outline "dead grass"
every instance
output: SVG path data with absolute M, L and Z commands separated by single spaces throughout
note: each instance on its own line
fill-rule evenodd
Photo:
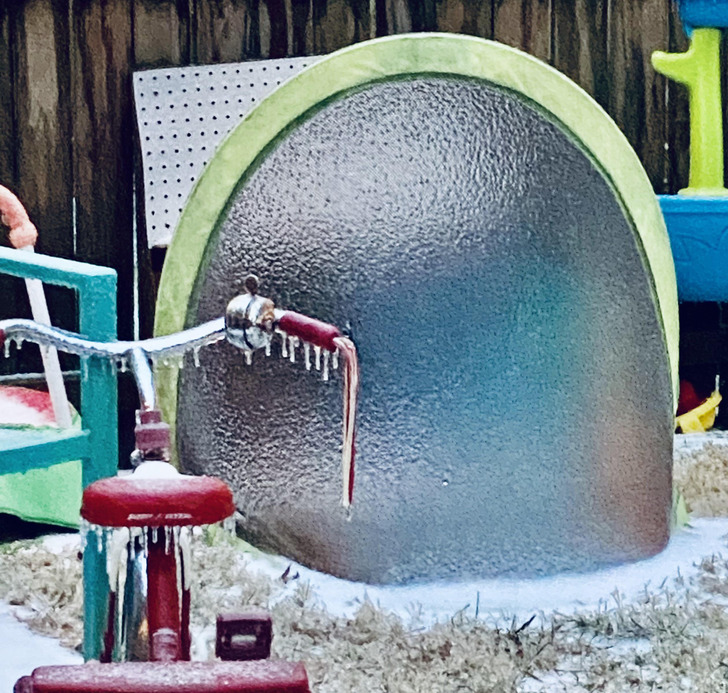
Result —
M 728 445 L 709 443 L 702 447 L 694 450 L 678 450 L 674 457 L 673 476 L 675 486 L 683 495 L 688 511 L 697 517 L 728 517 Z
M 457 613 L 447 622 L 424 629 L 415 609 L 407 622 L 365 601 L 352 619 L 332 616 L 317 602 L 307 584 L 296 581 L 293 589 L 278 580 L 250 572 L 238 547 L 219 540 L 212 546 L 197 542 L 193 551 L 197 585 L 193 600 L 192 625 L 197 652 L 209 651 L 217 613 L 259 606 L 271 609 L 275 623 L 274 657 L 304 661 L 315 693 L 371 692 L 380 693 L 515 693 L 552 692 L 695 691 L 699 693 L 728 692 L 728 562 L 718 555 L 704 559 L 696 577 L 645 591 L 641 598 L 625 604 L 617 593 L 602 608 L 573 615 L 560 615 L 497 627 Z M 59 638 L 66 647 L 79 646 L 82 635 L 81 563 L 75 551 L 51 553 L 38 542 L 24 541 L 0 547 L 0 597 L 19 607 L 17 615 L 36 631 Z M 728 516 L 728 446 L 707 445 L 703 450 L 678 452 L 675 463 L 675 481 L 693 515 L 701 516 Z
M 239 550 L 233 545 L 206 546 L 201 542 L 195 546 L 198 586 L 193 599 L 193 629 L 199 641 L 211 636 L 216 613 L 254 606 L 270 607 L 275 621 L 274 657 L 305 661 L 313 689 L 318 693 L 352 692 L 417 693 L 570 691 L 728 691 L 728 562 L 718 556 L 704 559 L 697 577 L 649 591 L 632 603 L 624 603 L 614 594 L 610 606 L 572 616 L 557 615 L 538 626 L 536 620 L 498 628 L 460 614 L 429 629 L 423 628 L 415 611 L 407 622 L 365 601 L 352 619 L 334 617 L 317 604 L 307 584 L 296 581 L 294 589 L 286 589 L 282 581 L 250 573 Z M 69 647 L 81 643 L 80 563 L 75 552 L 51 553 L 35 542 L 16 542 L 0 553 L 0 597 L 22 607 L 19 614 L 34 630 L 60 638 Z

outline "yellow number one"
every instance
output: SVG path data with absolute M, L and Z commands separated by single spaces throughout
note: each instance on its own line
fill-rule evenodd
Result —
M 689 187 L 680 191 L 680 195 L 711 196 L 728 196 L 728 191 L 724 186 L 723 123 L 720 71 L 720 54 L 721 30 L 712 28 L 695 28 L 692 33 L 690 49 L 684 53 L 655 52 L 652 56 L 652 64 L 656 71 L 686 86 L 689 91 L 690 119 L 690 164 Z

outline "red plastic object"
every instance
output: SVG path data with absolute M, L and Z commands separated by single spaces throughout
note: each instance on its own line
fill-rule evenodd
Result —
M 270 655 L 272 639 L 272 620 L 270 614 L 264 611 L 233 614 L 221 614 L 217 616 L 216 631 L 216 656 L 225 661 L 238 661 L 267 659 Z
M 163 422 L 160 410 L 139 411 L 139 422 L 135 428 L 135 447 L 145 456 L 153 452 L 167 450 L 171 447 L 171 437 L 169 425 Z M 168 453 L 165 457 L 168 459 Z
M 676 415 L 679 416 L 698 407 L 706 398 L 699 395 L 690 381 L 686 380 L 681 380 L 678 404 Z
M 15 693 L 265 693 L 310 693 L 306 671 L 302 663 L 256 661 L 252 662 L 138 662 L 105 664 L 91 663 L 82 665 L 41 667 L 35 670 L 31 676 L 20 679 L 15 685 Z
M 342 336 L 339 330 L 334 326 L 298 313 L 290 311 L 284 311 L 278 322 L 278 327 L 289 335 L 298 337 L 303 340 L 332 352 L 336 351 L 336 346 L 333 340 L 338 337 Z
M 151 479 L 147 478 L 135 480 L 133 476 L 128 478 L 112 477 L 94 482 L 84 491 L 81 512 L 81 517 L 94 524 L 107 527 L 152 527 L 200 525 L 217 523 L 230 516 L 235 510 L 231 489 L 222 481 L 211 477 L 181 476 L 177 478 Z

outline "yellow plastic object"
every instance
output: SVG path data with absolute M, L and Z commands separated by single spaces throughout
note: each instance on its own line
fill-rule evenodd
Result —
M 704 432 L 710 429 L 714 424 L 717 413 L 718 406 L 722 399 L 721 394 L 716 390 L 712 395 L 697 407 L 677 417 L 676 418 L 676 428 L 682 431 L 682 433 L 695 433 Z
M 688 188 L 681 190 L 680 195 L 728 196 L 728 190 L 724 186 L 723 127 L 721 84 L 720 49 L 722 34 L 720 29 L 700 28 L 693 31 L 690 48 L 686 53 L 667 53 L 659 51 L 652 54 L 652 64 L 656 71 L 688 87 L 690 102 L 690 168 Z

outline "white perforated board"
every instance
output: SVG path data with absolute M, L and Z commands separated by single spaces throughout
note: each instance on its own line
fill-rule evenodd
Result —
M 133 82 L 143 168 L 146 228 L 149 247 L 164 247 L 170 243 L 184 205 L 197 179 L 214 152 L 229 132 L 264 98 L 285 81 L 321 57 L 304 57 L 203 66 L 151 70 L 134 73 Z

